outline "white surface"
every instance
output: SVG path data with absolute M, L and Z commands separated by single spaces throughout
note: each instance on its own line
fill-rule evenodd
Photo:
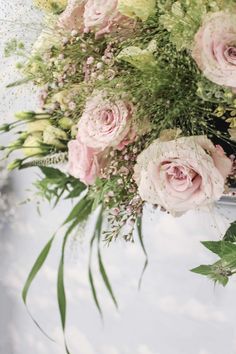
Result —
M 209 214 L 191 212 L 181 218 L 175 219 L 163 213 L 147 211 L 145 215 L 145 240 L 150 262 L 149 266 L 145 275 L 141 291 L 137 291 L 137 283 L 143 264 L 143 255 L 138 244 L 127 244 L 121 240 L 104 251 L 104 260 L 119 303 L 119 313 L 115 310 L 97 273 L 96 281 L 104 311 L 105 322 L 103 326 L 92 300 L 87 280 L 88 244 L 90 234 L 88 229 L 82 240 L 72 240 L 67 251 L 66 272 L 66 285 L 68 301 L 68 323 L 67 337 L 72 354 L 236 354 L 236 301 L 236 278 L 232 279 L 226 289 L 214 285 L 203 277 L 190 273 L 188 270 L 203 263 L 213 262 L 214 258 L 200 245 L 199 240 L 218 239 L 236 215 L 235 209 L 218 209 Z M 37 215 L 36 202 L 34 198 L 31 202 L 18 207 L 16 217 L 0 236 L 0 354 L 64 354 L 56 298 L 56 271 L 59 260 L 62 236 L 59 232 L 46 265 L 35 282 L 30 293 L 29 304 L 31 311 L 46 331 L 57 340 L 57 344 L 51 343 L 37 329 L 27 314 L 20 297 L 21 288 L 34 261 L 43 246 L 62 221 L 70 206 L 68 203 L 62 203 L 58 209 L 53 210 L 46 204 L 41 205 L 42 216 Z M 9 119 L 14 112 L 24 107 L 34 108 L 35 98 L 31 88 L 4 90 L 5 83 L 15 81 L 16 75 L 12 67 L 13 60 L 6 63 L 2 57 L 0 69 L 1 78 L 0 103 L 1 119 Z M 22 26 L 16 26 L 15 19 L 21 22 L 35 22 L 41 17 L 30 8 L 31 2 L 15 0 L 8 2 L 0 0 L 0 17 L 14 22 L 3 22 L 1 33 L 1 43 L 15 34 L 33 37 L 35 33 Z M 13 173 L 14 189 L 19 202 L 34 194 L 28 191 L 37 171 L 31 171 Z

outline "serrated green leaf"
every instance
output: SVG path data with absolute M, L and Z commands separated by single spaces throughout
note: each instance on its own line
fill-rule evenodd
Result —
M 223 257 L 231 253 L 235 253 L 236 255 L 236 245 L 230 242 L 222 241 L 203 241 L 202 244 L 208 249 L 214 253 L 221 257 Z
M 198 267 L 191 270 L 192 272 L 206 276 L 210 279 L 214 281 L 215 283 L 219 283 L 224 286 L 226 286 L 228 282 L 229 278 L 228 277 L 226 268 L 223 264 L 222 261 L 218 261 L 212 265 L 202 265 Z
M 224 238 L 225 241 L 234 242 L 236 242 L 236 221 L 234 221 L 230 226 L 226 232 Z
M 209 276 L 207 275 L 211 274 L 212 270 L 211 269 L 211 265 L 202 265 L 193 269 L 191 269 L 191 273 L 192 272 L 199 274 Z

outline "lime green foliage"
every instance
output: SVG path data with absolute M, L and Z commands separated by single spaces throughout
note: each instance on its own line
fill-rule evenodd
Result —
M 202 242 L 205 247 L 220 257 L 220 260 L 211 265 L 202 265 L 192 270 L 192 272 L 206 276 L 212 280 L 216 283 L 218 282 L 224 286 L 228 283 L 229 278 L 236 273 L 236 221 L 231 224 L 224 237 L 222 241 L 212 241 Z
M 155 41 L 151 41 L 149 46 L 145 49 L 141 49 L 138 47 L 133 46 L 127 47 L 122 50 L 117 57 L 118 60 L 122 60 L 127 62 L 129 63 L 138 69 L 142 71 L 152 71 L 152 68 L 156 66 L 156 61 L 153 52 L 155 52 L 157 46 Z
M 163 24 L 164 28 L 170 32 L 170 39 L 175 46 L 179 50 L 188 48 L 189 49 L 192 47 L 194 36 L 198 30 L 202 23 L 203 18 L 207 13 L 212 12 L 229 9 L 234 5 L 234 1 L 228 0 L 181 0 L 177 1 L 171 0 L 165 0 L 160 2 L 158 1 L 160 10 L 162 14 L 159 21 Z
M 24 45 L 23 43 L 16 40 L 17 39 L 13 39 L 9 41 L 5 44 L 4 53 L 5 57 L 9 57 L 13 55 L 22 56 L 24 56 L 25 53 L 24 48 L 25 50 Z
M 144 21 L 146 21 L 150 15 L 151 16 L 155 11 L 156 1 L 154 0 L 118 0 L 118 8 L 120 12 L 124 15 L 132 18 L 136 18 L 137 17 Z

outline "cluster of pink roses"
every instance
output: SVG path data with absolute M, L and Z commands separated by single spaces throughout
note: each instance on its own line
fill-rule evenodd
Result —
M 71 31 L 73 30 L 81 32 L 88 32 L 92 31 L 95 32 L 97 37 L 103 34 L 110 32 L 112 28 L 118 24 L 122 24 L 122 22 L 126 22 L 127 18 L 121 14 L 118 10 L 118 0 L 68 0 L 68 4 L 67 7 L 60 17 L 58 22 L 59 26 L 67 30 Z
M 133 107 L 130 103 L 119 99 L 112 99 L 108 97 L 107 93 L 103 92 L 99 92 L 88 100 L 82 116 L 78 124 L 78 132 L 76 140 L 69 141 L 69 165 L 68 169 L 70 174 L 88 185 L 93 184 L 97 176 L 98 177 L 101 170 L 106 165 L 110 149 L 116 149 L 120 150 L 130 143 L 134 141 L 136 134 L 132 120 Z
M 219 85 L 232 88 L 232 89 L 236 90 L 236 12 L 232 13 L 228 11 L 222 11 L 207 15 L 201 27 L 195 37 L 195 41 L 192 55 L 199 67 L 207 78 L 211 81 Z

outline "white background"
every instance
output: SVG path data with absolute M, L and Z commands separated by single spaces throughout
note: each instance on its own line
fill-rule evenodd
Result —
M 191 212 L 184 216 L 176 219 L 166 214 L 147 210 L 145 214 L 144 229 L 145 241 L 149 256 L 149 266 L 145 275 L 141 291 L 137 290 L 138 279 L 143 265 L 144 258 L 138 244 L 127 244 L 121 240 L 104 250 L 104 258 L 113 287 L 119 303 L 119 312 L 114 308 L 94 264 L 96 283 L 104 312 L 104 324 L 102 324 L 91 297 L 87 278 L 88 242 L 91 236 L 89 227 L 84 234 L 72 239 L 67 250 L 66 265 L 66 285 L 68 301 L 68 319 L 67 336 L 71 354 L 236 354 L 236 278 L 232 279 L 226 289 L 215 285 L 203 277 L 190 273 L 188 270 L 203 263 L 209 263 L 215 260 L 200 244 L 200 240 L 219 239 L 229 224 L 236 216 L 236 209 L 216 209 L 208 213 Z M 56 340 L 57 344 L 51 342 L 41 334 L 29 317 L 20 297 L 22 286 L 33 263 L 41 249 L 63 220 L 71 206 L 62 202 L 59 208 L 54 210 L 46 204 L 40 203 L 41 216 L 36 212 L 37 199 L 34 195 L 32 184 L 38 172 L 37 170 L 17 172 L 12 175 L 12 186 L 15 193 L 15 216 L 6 226 L 0 237 L 0 354 L 64 354 L 56 297 L 56 272 L 59 260 L 61 242 L 63 234 L 59 233 L 53 246 L 52 253 L 32 288 L 29 299 L 29 306 L 34 316 L 48 333 Z M 6 84 L 15 80 L 17 75 L 14 69 L 16 58 L 5 60 L 2 56 L 2 50 L 7 39 L 17 37 L 24 40 L 29 44 L 38 33 L 41 15 L 32 8 L 31 0 L 0 0 L 0 35 L 1 49 L 0 82 L 0 122 L 12 119 L 14 112 L 23 109 L 36 107 L 37 96 L 30 86 L 16 89 L 5 89 Z M 4 144 L 4 138 L 0 135 L 0 144 Z

